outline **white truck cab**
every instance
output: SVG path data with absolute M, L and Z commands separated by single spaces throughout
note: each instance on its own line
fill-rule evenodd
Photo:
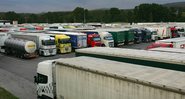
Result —
M 53 81 L 53 71 L 52 73 L 53 69 L 52 71 L 53 68 L 54 60 L 48 60 L 46 61 L 41 62 L 38 64 L 37 71 L 37 76 L 33 77 L 35 78 L 35 83 L 37 83 L 37 94 L 38 98 L 54 99 L 54 95 L 55 97 L 54 92 L 55 94 L 54 89 L 55 83 Z
M 104 46 L 107 47 L 114 47 L 114 42 L 113 38 L 111 34 L 107 32 L 98 32 L 98 33 L 100 36 L 102 44 L 106 45 Z
M 39 48 L 41 49 L 39 49 L 39 53 L 44 56 L 56 55 L 57 51 L 56 52 L 55 38 L 53 37 L 48 36 L 50 35 L 46 35 L 44 36 L 40 36 L 40 40 L 39 44 L 40 42 L 39 46 L 40 44 Z

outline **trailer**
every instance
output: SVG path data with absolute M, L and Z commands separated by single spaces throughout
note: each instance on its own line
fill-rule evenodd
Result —
M 14 32 L 16 33 L 12 33 L 11 36 L 12 38 L 16 38 L 28 40 L 33 41 L 36 43 L 37 49 L 38 54 L 44 56 L 51 56 L 56 55 L 57 52 L 55 43 L 55 39 L 54 37 L 50 37 L 50 35 L 42 33 L 32 33 L 26 32 L 28 33 L 20 32 Z
M 143 50 L 128 49 L 116 48 L 85 48 L 87 49 L 82 49 L 76 50 L 76 56 L 87 56 L 101 58 L 117 61 L 121 62 L 125 62 L 130 63 L 137 64 L 145 66 L 161 68 L 185 72 L 185 65 L 184 67 L 185 58 L 183 54 L 176 53 L 162 52 L 158 52 Z
M 51 99 L 185 99 L 185 73 L 177 71 L 169 70 L 159 68 L 147 67 L 140 65 L 125 63 L 96 58 L 88 57 L 77 57 L 75 58 L 61 59 L 44 61 L 39 63 L 37 69 L 37 76 L 35 76 L 35 82 L 37 86 L 37 92 L 38 98 Z
M 184 49 L 185 47 L 185 37 L 181 37 L 177 38 L 173 38 L 169 39 L 161 40 L 156 41 L 156 43 L 163 43 L 172 44 L 173 46 L 173 48 L 179 48 Z
M 102 46 L 101 39 L 101 38 L 98 32 L 94 30 L 90 30 L 85 28 L 83 29 L 77 29 L 69 30 L 67 31 L 79 33 L 83 33 L 87 35 L 87 46 L 89 47 L 93 47 L 100 46 L 98 47 Z
M 14 55 L 21 58 L 32 58 L 37 57 L 36 48 L 36 44 L 35 42 L 21 39 L 13 38 L 9 38 L 7 39 L 6 39 L 4 43 L 5 45 L 5 53 L 8 55 Z
M 176 53 L 185 54 L 185 50 L 183 49 L 173 48 L 159 47 L 157 48 L 152 48 L 147 50 L 152 51 L 156 51 L 163 52 Z

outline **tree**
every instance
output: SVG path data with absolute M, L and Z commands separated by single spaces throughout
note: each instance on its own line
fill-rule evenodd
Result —
M 110 14 L 111 22 L 120 22 L 121 20 L 121 14 L 119 9 L 117 8 L 111 8 L 110 10 Z

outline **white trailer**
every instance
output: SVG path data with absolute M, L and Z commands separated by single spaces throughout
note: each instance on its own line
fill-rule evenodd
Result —
M 171 38 L 172 37 L 170 28 L 166 27 L 151 27 L 157 31 L 157 36 L 158 34 L 159 39 Z
M 184 49 L 172 48 L 159 47 L 157 48 L 152 48 L 147 50 L 152 51 L 164 52 L 175 53 L 185 54 L 185 50 Z
M 37 76 L 35 76 L 35 79 L 37 87 L 37 94 L 39 98 L 56 99 L 185 99 L 185 73 L 183 72 L 176 71 L 157 68 L 149 67 L 145 67 L 141 65 L 137 65 L 113 61 L 102 59 L 86 57 L 77 57 L 75 58 L 63 59 L 53 60 L 41 62 L 38 65 L 37 72 Z
M 169 39 L 161 40 L 156 41 L 156 43 L 171 43 L 173 46 L 173 48 L 179 48 L 184 49 L 185 47 L 185 37 L 181 37 L 179 38 L 173 38 Z
M 15 32 L 17 33 L 12 33 L 11 36 L 13 38 L 18 38 L 27 40 L 34 41 L 36 43 L 37 47 L 37 51 L 39 54 L 40 55 L 47 56 L 56 55 L 57 51 L 56 52 L 55 38 L 50 36 L 50 35 L 42 33 L 29 33 Z

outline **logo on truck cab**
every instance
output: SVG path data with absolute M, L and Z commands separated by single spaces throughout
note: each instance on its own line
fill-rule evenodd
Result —
M 29 45 L 26 47 L 30 48 L 34 48 L 36 46 L 34 45 Z

